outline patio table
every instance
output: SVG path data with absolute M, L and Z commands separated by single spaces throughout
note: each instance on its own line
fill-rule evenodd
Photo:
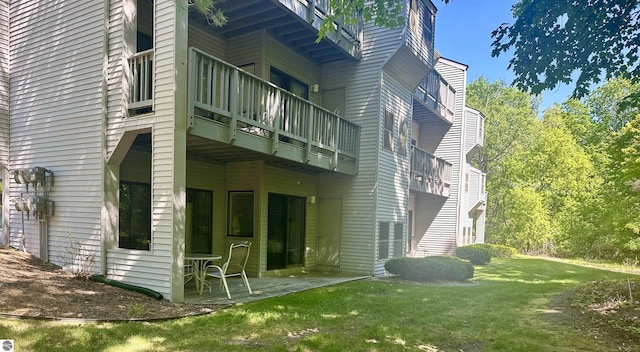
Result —
M 185 261 L 191 262 L 193 268 L 196 287 L 198 294 L 202 295 L 203 293 L 205 281 L 206 267 L 209 262 L 220 260 L 222 259 L 222 255 L 202 254 L 195 254 L 193 255 L 189 255 L 185 257 Z

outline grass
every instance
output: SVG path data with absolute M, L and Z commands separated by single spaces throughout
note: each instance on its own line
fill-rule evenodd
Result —
M 382 280 L 363 280 L 235 306 L 212 315 L 156 323 L 76 324 L 24 320 L 0 322 L 0 339 L 14 339 L 17 351 L 235 351 L 257 350 L 280 351 L 552 351 L 611 351 L 617 348 L 569 326 L 553 323 L 558 312 L 548 307 L 549 300 L 559 293 L 585 282 L 602 279 L 626 279 L 629 274 L 619 273 L 535 258 L 520 257 L 513 259 L 493 259 L 490 265 L 476 268 L 475 285 L 457 286 L 414 285 Z

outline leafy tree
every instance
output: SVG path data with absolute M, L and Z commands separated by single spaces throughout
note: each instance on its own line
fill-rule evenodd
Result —
M 579 98 L 587 94 L 592 83 L 599 83 L 602 77 L 608 79 L 620 77 L 639 80 L 638 49 L 640 45 L 640 0 L 561 0 L 521 0 L 511 8 L 516 19 L 514 23 L 501 25 L 491 33 L 494 39 L 492 55 L 497 56 L 505 52 L 514 52 L 509 64 L 516 76 L 514 83 L 518 88 L 527 89 L 534 94 L 552 89 L 560 83 L 571 84 L 573 72 L 579 73 L 573 95 Z

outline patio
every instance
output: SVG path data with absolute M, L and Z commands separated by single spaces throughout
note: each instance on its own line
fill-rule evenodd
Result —
M 224 289 L 218 289 L 218 284 L 217 280 L 213 281 L 213 289 L 211 293 L 206 287 L 202 295 L 197 294 L 194 282 L 190 282 L 185 285 L 184 302 L 194 304 L 232 304 L 249 302 L 268 298 L 281 296 L 292 293 L 320 287 L 328 286 L 351 281 L 369 278 L 369 276 L 359 276 L 351 274 L 316 272 L 305 272 L 292 275 L 255 278 L 248 278 L 254 295 L 249 295 L 247 288 L 243 286 L 242 281 L 239 277 L 227 279 L 232 299 L 227 299 Z

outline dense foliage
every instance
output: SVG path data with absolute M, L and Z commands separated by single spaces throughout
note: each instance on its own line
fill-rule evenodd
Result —
M 517 249 L 510 247 L 502 245 L 494 244 L 475 244 L 474 247 L 485 248 L 490 252 L 492 258 L 514 258 L 517 254 Z
M 509 65 L 516 75 L 514 83 L 520 88 L 530 91 L 535 94 L 552 89 L 560 83 L 570 83 L 578 75 L 574 92 L 575 96 L 580 97 L 587 95 L 592 84 L 601 82 L 603 76 L 607 79 L 618 77 L 639 79 L 638 68 L 640 40 L 640 0 L 579 0 L 575 1 L 539 0 L 521 0 L 511 8 L 515 18 L 514 22 L 500 25 L 491 35 L 494 39 L 492 55 L 496 56 L 506 52 L 513 55 Z
M 475 265 L 485 265 L 489 263 L 491 259 L 492 255 L 490 250 L 476 245 L 470 245 L 456 248 L 455 252 L 455 256 L 469 261 Z
M 385 270 L 406 280 L 419 281 L 465 281 L 473 277 L 474 273 L 474 267 L 470 262 L 459 258 L 446 256 L 432 256 L 421 258 L 409 258 L 405 257 L 390 259 L 385 264 Z
M 467 104 L 483 112 L 486 117 L 485 148 L 476 162 L 487 171 L 487 242 L 513 246 L 523 253 L 588 257 L 635 261 L 640 252 L 640 116 L 638 108 L 629 104 L 622 111 L 619 104 L 626 97 L 640 91 L 640 86 L 625 79 L 615 79 L 598 88 L 582 100 L 573 99 L 547 109 L 538 119 L 537 100 L 533 96 L 501 82 L 489 82 L 481 78 L 468 86 Z

